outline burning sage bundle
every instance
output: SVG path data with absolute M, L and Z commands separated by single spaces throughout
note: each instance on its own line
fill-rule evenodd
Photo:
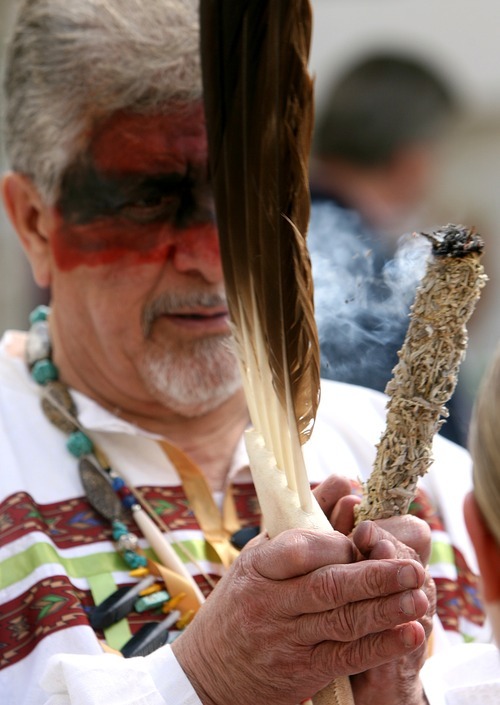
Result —
M 386 429 L 377 447 L 377 453 L 372 473 L 365 485 L 362 503 L 356 508 L 357 520 L 383 518 L 406 513 L 415 494 L 418 478 L 426 473 L 432 462 L 432 441 L 448 414 L 445 405 L 453 394 L 457 381 L 459 367 L 465 355 L 468 340 L 466 326 L 487 279 L 480 261 L 483 249 L 483 241 L 473 228 L 450 224 L 430 234 L 422 233 L 432 242 L 432 253 L 423 279 L 418 289 L 411 311 L 409 328 L 390 382 L 385 389 L 388 397 Z

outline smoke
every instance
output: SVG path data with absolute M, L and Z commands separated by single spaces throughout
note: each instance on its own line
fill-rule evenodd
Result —
M 367 230 L 356 213 L 338 207 L 333 204 L 320 202 L 313 205 L 308 240 L 308 246 L 311 256 L 315 290 L 315 305 L 321 352 L 321 369 L 323 377 L 365 386 L 383 391 L 391 376 L 391 372 L 398 359 L 397 353 L 403 342 L 409 322 L 409 310 L 414 298 L 416 289 L 424 273 L 430 245 L 426 238 L 413 235 L 403 235 L 391 260 L 387 259 L 382 241 Z

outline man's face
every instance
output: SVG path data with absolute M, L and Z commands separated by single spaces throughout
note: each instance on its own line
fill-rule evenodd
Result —
M 170 408 L 187 413 L 198 413 L 230 395 L 240 385 L 235 359 L 228 347 L 229 332 L 220 257 L 208 171 L 207 147 L 202 107 L 197 104 L 172 113 L 149 116 L 119 113 L 96 128 L 87 153 L 67 169 L 62 181 L 61 194 L 51 217 L 50 231 L 54 312 L 61 329 L 59 336 L 67 344 L 66 356 L 77 356 L 82 343 L 93 364 L 112 386 L 137 381 L 134 393 L 141 396 L 145 390 Z

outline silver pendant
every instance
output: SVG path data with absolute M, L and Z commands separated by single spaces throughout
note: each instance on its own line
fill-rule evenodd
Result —
M 76 408 L 72 398 L 66 386 L 62 383 L 58 381 L 52 381 L 44 386 L 44 395 L 41 401 L 42 410 L 50 422 L 66 434 L 72 433 L 78 429 L 77 423 L 73 420 L 76 416 Z
M 92 507 L 100 514 L 109 521 L 118 520 L 122 518 L 122 505 L 103 470 L 94 465 L 88 458 L 82 458 L 79 462 L 79 471 L 83 486 L 88 500 Z

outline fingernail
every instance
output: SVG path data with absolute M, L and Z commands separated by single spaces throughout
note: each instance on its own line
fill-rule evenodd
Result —
M 415 569 L 412 565 L 406 565 L 399 569 L 398 574 L 398 581 L 401 586 L 405 588 L 414 588 L 418 587 L 418 576 Z
M 408 624 L 401 629 L 401 635 L 403 643 L 406 647 L 415 647 L 417 642 L 414 629 L 412 625 Z
M 416 615 L 415 604 L 413 594 L 411 591 L 403 593 L 400 597 L 400 608 L 405 615 L 412 616 Z

